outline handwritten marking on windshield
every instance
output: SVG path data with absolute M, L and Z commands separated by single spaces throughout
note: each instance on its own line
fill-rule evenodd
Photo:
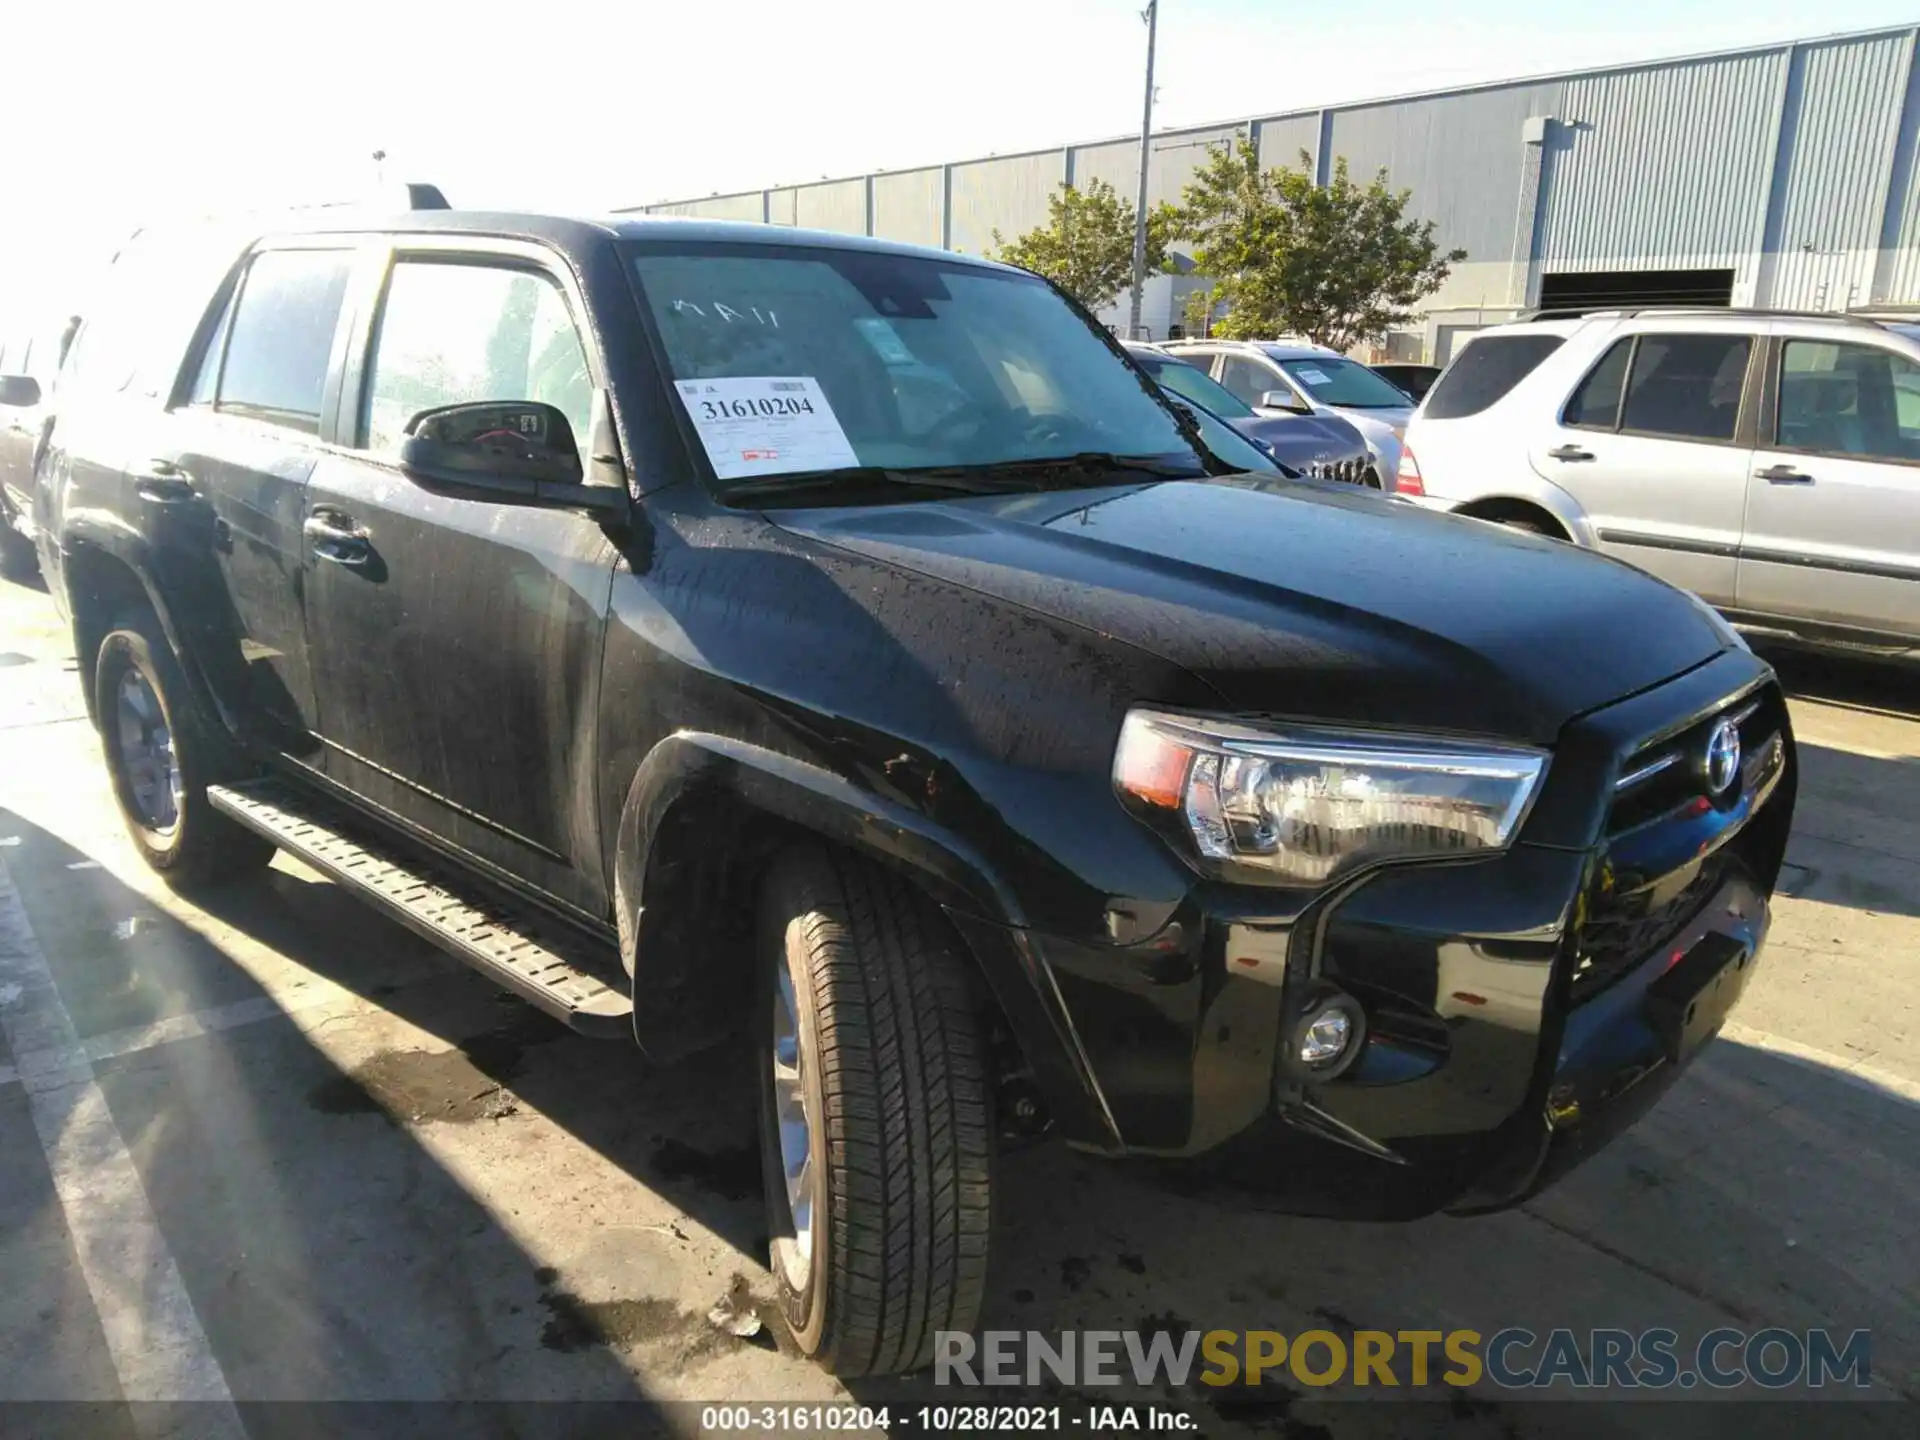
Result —
M 746 321 L 750 317 L 758 324 L 772 328 L 781 328 L 775 311 L 748 305 L 744 311 L 721 302 L 711 300 L 707 302 L 712 308 L 714 314 L 729 324 Z M 703 318 L 707 318 L 708 311 L 697 303 L 686 299 L 674 299 L 669 306 L 671 313 L 682 314 L 690 312 Z

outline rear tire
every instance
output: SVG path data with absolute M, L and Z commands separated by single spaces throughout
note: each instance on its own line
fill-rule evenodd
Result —
M 937 1331 L 972 1331 L 984 1297 L 989 1247 L 992 1136 L 985 1050 L 960 943 L 938 912 L 901 879 L 858 860 L 809 847 L 778 859 L 763 887 L 760 912 L 761 1128 L 773 1276 L 789 1327 L 800 1349 L 840 1376 L 905 1373 L 931 1364 Z
M 206 794 L 208 784 L 233 775 L 229 747 L 199 716 L 172 650 L 151 613 L 119 616 L 101 643 L 95 668 L 96 717 L 107 767 L 129 834 L 144 860 L 172 886 L 184 890 L 252 878 L 269 865 L 277 847 L 212 808 Z

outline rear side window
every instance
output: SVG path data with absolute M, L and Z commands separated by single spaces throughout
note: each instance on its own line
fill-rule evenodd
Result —
M 1505 396 L 1564 342 L 1561 336 L 1549 334 L 1522 334 L 1514 335 L 1482 335 L 1471 340 L 1443 374 L 1427 396 L 1422 417 L 1441 419 L 1463 418 L 1483 412 Z
M 311 433 L 317 433 L 328 366 L 349 273 L 350 255 L 346 251 L 293 250 L 263 252 L 255 257 L 244 278 L 238 304 L 228 328 L 224 361 L 220 370 L 216 409 Z
M 1634 343 L 1632 339 L 1624 339 L 1611 346 L 1582 382 L 1568 403 L 1562 418 L 1565 425 L 1612 430 L 1618 426 L 1621 398 Z
M 1734 437 L 1751 344 L 1746 336 L 1649 334 L 1640 336 L 1635 347 L 1620 423 L 1622 431 L 1675 438 L 1725 442 Z

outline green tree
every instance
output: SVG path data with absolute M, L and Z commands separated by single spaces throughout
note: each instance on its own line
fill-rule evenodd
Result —
M 1049 199 L 1049 221 L 1008 243 L 996 228 L 990 257 L 1041 274 L 1095 311 L 1114 303 L 1131 284 L 1136 209 L 1103 181 L 1093 180 L 1083 189 L 1063 183 Z M 1148 213 L 1146 272 L 1155 273 L 1167 270 L 1166 246 L 1170 233 L 1171 207 L 1161 205 Z
M 1438 289 L 1465 251 L 1440 251 L 1433 238 L 1434 223 L 1406 217 L 1411 191 L 1390 191 L 1384 167 L 1364 188 L 1351 180 L 1345 158 L 1337 160 L 1329 184 L 1314 185 L 1310 156 L 1301 151 L 1302 169 L 1262 169 L 1251 146 L 1214 146 L 1188 186 L 1172 222 L 1178 237 L 1192 241 L 1195 268 L 1214 279 L 1213 299 L 1230 307 L 1213 326 L 1214 335 L 1247 339 L 1294 333 L 1343 352 L 1411 318 L 1418 302 Z

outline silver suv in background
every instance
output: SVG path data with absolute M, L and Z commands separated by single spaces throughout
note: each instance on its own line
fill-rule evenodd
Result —
M 1405 428 L 1415 408 L 1412 398 L 1367 367 L 1332 350 L 1305 342 L 1207 340 L 1167 341 L 1166 351 L 1205 368 L 1227 390 L 1263 414 L 1335 414 L 1351 422 L 1363 436 L 1385 489 L 1392 489 Z
M 1752 311 L 1653 309 L 1612 311 L 1502 325 L 1475 335 L 1429 394 L 1407 435 L 1397 489 L 1431 506 L 1518 526 L 1600 549 L 1695 592 L 1742 624 L 1822 643 L 1894 654 L 1920 650 L 1920 340 L 1865 318 Z

